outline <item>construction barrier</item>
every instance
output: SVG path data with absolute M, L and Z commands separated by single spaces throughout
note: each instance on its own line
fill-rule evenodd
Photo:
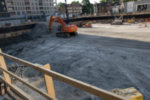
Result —
M 45 97 L 50 100 L 56 100 L 55 91 L 52 77 L 62 82 L 66 83 L 82 90 L 92 94 L 96 96 L 100 97 L 106 100 L 129 100 L 121 96 L 117 95 L 113 93 L 100 88 L 94 86 L 80 81 L 64 75 L 51 70 L 50 69 L 50 64 L 42 65 L 34 64 L 30 62 L 20 59 L 2 52 L 0 48 L 0 71 L 4 72 L 3 73 L 3 76 L 4 77 L 0 76 L 0 80 L 2 80 L 7 86 L 7 90 L 11 90 L 10 89 L 14 90 L 17 94 L 17 95 L 21 96 L 24 100 L 31 100 L 35 99 L 33 98 L 17 87 L 12 84 L 10 76 L 13 77 L 27 86 L 33 90 L 37 92 Z M 40 91 L 39 89 L 32 85 L 26 82 L 22 79 L 16 75 L 11 72 L 7 70 L 7 67 L 5 62 L 4 57 L 8 59 L 24 65 L 39 71 L 40 73 L 41 71 L 44 75 L 46 88 L 47 89 L 47 93 Z

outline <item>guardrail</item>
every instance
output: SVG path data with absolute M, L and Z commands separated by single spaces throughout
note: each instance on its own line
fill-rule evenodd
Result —
M 0 78 L 3 82 L 7 84 L 7 90 L 11 89 L 13 90 L 25 100 L 31 100 L 35 98 L 32 98 L 27 94 L 23 91 L 12 84 L 10 76 L 13 77 L 24 84 L 45 97 L 50 100 L 56 100 L 55 91 L 53 83 L 52 77 L 62 82 L 66 83 L 82 90 L 92 94 L 96 96 L 100 97 L 106 100 L 126 100 L 125 98 L 110 92 L 105 90 L 91 85 L 80 81 L 64 75 L 51 70 L 50 71 L 50 66 L 49 64 L 43 65 L 45 66 L 41 65 L 33 64 L 33 63 L 20 59 L 2 52 L 0 48 L 0 71 L 4 72 L 3 73 L 4 79 L 1 75 Z M 40 91 L 39 89 L 28 83 L 16 75 L 7 70 L 7 67 L 5 62 L 4 57 L 8 59 L 24 65 L 39 71 L 40 73 L 41 71 L 44 75 L 46 88 L 47 89 L 47 93 Z
M 84 17 L 74 18 L 70 18 L 69 21 L 70 22 L 82 21 L 86 21 L 99 20 L 114 20 L 115 17 L 121 17 L 119 16 L 123 15 L 124 20 L 125 19 L 129 19 L 134 18 L 139 19 L 150 18 L 150 13 L 132 13 L 134 14 L 119 14 L 104 16 L 90 16 Z

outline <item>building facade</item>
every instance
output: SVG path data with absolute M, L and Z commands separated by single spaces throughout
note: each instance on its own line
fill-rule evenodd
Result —
M 120 13 L 135 13 L 146 12 L 150 12 L 150 0 L 138 0 L 138 1 L 122 2 L 114 2 L 112 3 L 106 2 L 95 4 L 94 5 L 94 15 L 100 16 L 103 15 L 110 15 Z
M 150 0 L 141 0 L 139 1 L 131 2 L 127 2 L 126 5 L 126 11 L 127 13 L 136 12 L 150 12 Z
M 5 6 L 6 8 L 5 12 L 9 13 L 10 15 L 10 17 L 19 17 L 30 16 L 34 16 L 43 15 L 41 14 L 49 15 L 53 14 L 54 10 L 54 0 L 0 0 L 4 2 L 5 2 Z
M 94 7 L 94 15 L 96 16 L 107 15 L 111 13 L 110 11 L 112 7 L 112 3 L 110 2 L 104 2 L 100 3 L 95 3 L 93 7 Z
M 9 17 L 9 12 L 8 14 L 7 9 L 6 5 L 5 0 L 0 0 L 0 17 Z
M 81 4 L 67 4 L 68 14 L 69 12 L 69 17 L 74 17 L 79 16 L 82 12 L 82 8 Z M 58 12 L 61 17 L 66 17 L 66 9 L 65 4 L 61 6 L 58 10 Z

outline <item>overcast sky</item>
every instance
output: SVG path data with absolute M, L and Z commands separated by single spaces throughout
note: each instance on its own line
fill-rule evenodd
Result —
M 73 1 L 77 1 L 81 2 L 83 0 L 67 0 L 67 3 L 71 3 Z M 99 3 L 100 0 L 90 0 L 91 3 L 95 3 L 95 2 Z M 58 4 L 60 2 L 65 2 L 65 0 L 57 0 Z

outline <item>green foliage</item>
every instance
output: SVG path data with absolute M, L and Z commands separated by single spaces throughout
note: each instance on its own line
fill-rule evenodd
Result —
M 124 0 L 124 2 L 133 1 L 138 1 L 136 0 Z
M 107 2 L 109 0 L 100 0 L 100 2 Z M 114 0 L 112 0 L 112 1 L 113 1 Z
M 93 13 L 93 4 L 91 4 L 89 0 L 82 0 L 82 11 L 84 14 L 88 14 Z
M 79 1 L 72 1 L 71 4 L 80 4 Z
M 59 2 L 56 7 L 59 8 L 66 3 Z
M 121 0 L 100 0 L 100 2 L 106 2 L 110 1 L 115 2 L 119 2 Z M 125 2 L 134 1 L 138 1 L 136 0 L 122 0 Z
M 82 4 L 85 5 L 90 5 L 91 4 L 89 0 L 82 0 Z

